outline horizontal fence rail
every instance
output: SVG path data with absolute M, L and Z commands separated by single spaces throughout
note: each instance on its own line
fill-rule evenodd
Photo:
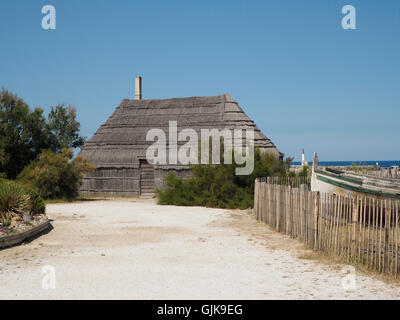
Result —
M 255 182 L 255 197 L 254 206 L 256 218 L 266 223 L 280 232 L 287 234 L 304 242 L 315 251 L 332 254 L 341 257 L 350 262 L 358 262 L 373 270 L 397 276 L 400 270 L 399 233 L 400 203 L 396 200 L 365 197 L 358 197 L 342 196 L 308 191 L 308 185 L 300 182 L 294 183 L 284 183 L 274 178 L 258 178 Z

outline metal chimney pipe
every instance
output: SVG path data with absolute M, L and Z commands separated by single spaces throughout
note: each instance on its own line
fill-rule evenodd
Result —
M 138 77 L 135 77 L 135 92 L 134 99 L 137 100 L 141 100 L 142 98 L 142 79 L 139 75 Z

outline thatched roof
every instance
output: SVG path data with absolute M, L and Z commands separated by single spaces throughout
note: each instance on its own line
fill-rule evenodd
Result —
M 211 97 L 201 97 L 179 98 L 156 100 L 132 100 L 124 99 L 111 116 L 97 131 L 91 139 L 87 141 L 82 150 L 80 155 L 90 160 L 95 167 L 130 167 L 137 166 L 138 158 L 145 158 L 147 147 L 153 143 L 146 140 L 146 133 L 153 128 L 163 129 L 168 136 L 169 121 L 177 121 L 179 131 L 185 128 L 191 128 L 197 131 L 200 138 L 200 129 L 210 128 L 227 129 L 240 128 L 244 129 L 253 128 L 255 132 L 255 145 L 266 151 L 274 154 L 278 157 L 283 156 L 272 142 L 260 131 L 252 120 L 248 117 L 234 100 L 227 94 Z

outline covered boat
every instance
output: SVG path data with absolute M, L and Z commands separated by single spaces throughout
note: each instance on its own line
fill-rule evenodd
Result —
M 326 167 L 319 167 L 317 153 L 314 153 L 314 159 L 312 168 L 311 187 L 312 191 L 342 195 L 363 196 L 373 196 L 381 198 L 388 198 L 400 200 L 400 179 L 382 178 L 374 177 L 361 174 L 357 174 L 353 172 L 346 172 Z

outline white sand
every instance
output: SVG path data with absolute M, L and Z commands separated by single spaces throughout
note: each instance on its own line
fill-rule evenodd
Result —
M 299 242 L 272 231 L 265 225 L 238 211 L 189 207 L 158 206 L 152 201 L 128 200 L 90 201 L 81 203 L 48 205 L 48 216 L 54 220 L 52 231 L 29 243 L 0 251 L 0 299 L 228 299 L 400 299 L 400 288 L 366 276 L 356 274 L 356 290 L 346 290 L 342 288 L 341 267 L 298 258 L 298 255 L 305 252 Z M 56 267 L 56 290 L 42 288 L 42 268 L 45 264 Z

